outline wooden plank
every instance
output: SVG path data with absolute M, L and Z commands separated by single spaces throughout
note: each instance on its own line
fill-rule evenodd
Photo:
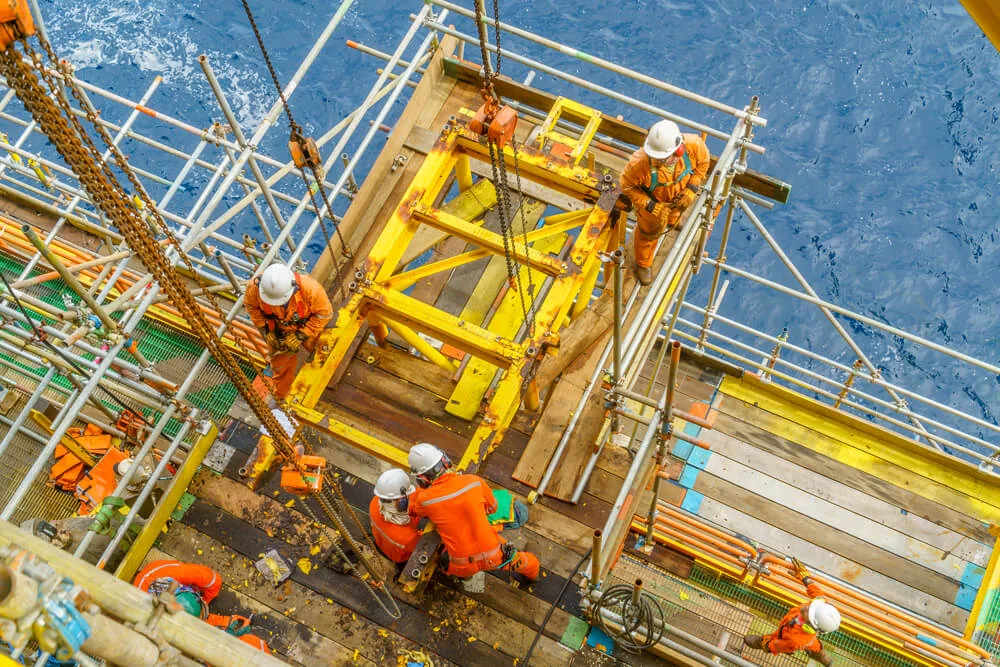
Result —
M 774 460 L 783 459 L 809 470 L 827 475 L 867 495 L 880 499 L 922 519 L 949 529 L 980 543 L 988 543 L 992 538 L 987 525 L 951 508 L 928 499 L 912 490 L 916 481 L 909 483 L 908 475 L 916 476 L 901 468 L 890 466 L 883 467 L 884 474 L 893 476 L 900 481 L 899 485 L 888 484 L 881 479 L 772 433 L 729 413 L 735 407 L 724 400 L 720 405 L 721 411 L 716 420 L 714 430 L 742 441 L 753 443 L 754 447 L 772 456 Z M 744 411 L 740 410 L 747 419 L 753 419 L 753 408 Z
M 782 530 L 766 522 L 712 498 L 704 498 L 698 512 L 701 517 L 747 536 L 752 540 L 781 553 L 793 554 L 807 564 L 821 564 L 816 569 L 832 574 L 862 589 L 884 598 L 902 607 L 916 612 L 961 632 L 967 619 L 968 613 L 954 605 L 902 583 L 891 577 L 859 564 L 813 543 L 800 536 L 802 532 L 797 530 L 793 533 Z M 739 504 L 738 500 L 726 500 L 735 504 Z
M 540 389 L 548 388 L 565 369 L 582 355 L 597 341 L 606 341 L 613 323 L 613 290 L 605 290 L 602 295 L 593 301 L 584 312 L 575 318 L 559 331 L 559 345 L 554 354 L 547 355 L 540 364 L 535 376 Z M 634 277 L 625 279 L 634 285 Z M 588 298 L 582 295 L 577 298 Z M 630 286 L 624 291 L 628 293 Z M 634 275 L 629 271 L 628 276 Z
M 904 535 L 936 548 L 938 561 L 950 554 L 983 567 L 987 566 L 993 546 L 978 542 L 968 536 L 938 525 L 887 501 L 869 495 L 842 482 L 829 471 L 816 472 L 776 456 L 721 432 L 704 430 L 699 437 L 711 445 L 713 453 L 724 457 L 722 465 L 732 467 L 737 477 L 749 476 L 754 471 L 766 474 L 802 491 L 846 509 L 861 522 L 876 522 L 878 526 L 888 528 L 892 533 Z M 723 473 L 713 461 L 714 455 L 705 469 L 734 482 L 734 477 Z M 814 512 L 813 516 L 826 516 Z
M 840 557 L 857 568 L 862 567 L 882 574 L 917 592 L 922 592 L 952 605 L 960 588 L 958 583 L 919 564 L 897 556 L 870 544 L 852 534 L 832 529 L 819 520 L 749 491 L 709 473 L 702 472 L 697 478 L 693 488 L 710 499 L 740 508 L 741 516 L 746 515 L 785 532 L 793 532 L 812 544 Z M 724 524 L 747 534 L 739 524 L 727 519 Z M 760 540 L 762 544 L 784 551 L 783 546 Z M 876 595 L 884 595 L 881 590 L 865 588 Z M 824 561 L 812 561 L 813 566 L 823 567 Z M 789 552 L 800 558 L 799 553 Z M 754 541 L 759 538 L 749 535 Z M 704 516 L 700 509 L 698 514 Z
M 318 592 L 294 580 L 287 581 L 278 588 L 255 574 L 254 563 L 256 555 L 248 557 L 231 547 L 192 527 L 176 522 L 162 539 L 161 549 L 175 558 L 184 561 L 201 563 L 218 571 L 229 586 L 249 599 L 274 610 L 341 644 L 378 664 L 394 664 L 395 657 L 404 650 L 419 650 L 421 646 L 403 636 L 390 626 L 385 628 L 337 602 L 331 597 Z M 454 664 L 431 651 L 435 664 L 440 660 L 448 664 Z
M 683 579 L 687 579 L 690 575 L 695 562 L 694 558 L 676 551 L 664 545 L 658 545 L 648 554 L 626 543 L 626 552 L 639 559 L 657 566 Z
M 881 514 L 899 514 L 899 510 L 882 503 L 870 508 L 874 513 L 866 515 L 846 509 L 836 502 L 820 497 L 775 477 L 761 472 L 716 453 L 708 458 L 704 471 L 754 494 L 788 508 L 794 508 L 797 513 L 814 518 L 832 530 L 846 533 L 902 559 L 918 564 L 959 584 L 970 562 L 868 517 L 877 517 Z M 807 479 L 798 481 L 817 488 L 825 486 L 829 480 L 809 473 Z M 951 541 L 952 545 L 960 541 L 960 537 L 954 536 Z
M 501 97 L 515 100 L 533 107 L 547 114 L 554 104 L 557 97 L 532 87 L 521 84 L 505 76 L 501 75 L 494 80 L 497 92 Z M 786 204 L 792 186 L 777 179 L 748 169 L 744 174 L 736 175 L 735 184 L 748 190 Z M 637 147 L 644 143 L 647 130 L 602 113 L 598 132 Z M 461 81 L 478 85 L 480 78 L 477 66 L 454 58 L 446 58 L 444 67 L 447 73 Z M 588 120 L 575 115 L 571 112 L 564 112 L 563 119 L 585 125 Z M 712 155 L 712 168 L 718 158 Z
M 242 578 L 238 576 L 236 585 L 226 583 L 219 595 L 212 603 L 212 612 L 219 614 L 238 614 L 249 617 L 252 613 L 252 632 L 266 641 L 273 652 L 307 667 L 325 664 L 339 664 L 378 665 L 374 659 L 362 654 L 360 645 L 356 647 L 358 652 L 332 639 L 276 608 L 264 603 L 240 590 Z M 252 568 L 252 563 L 243 559 L 222 560 L 220 569 L 204 561 L 200 555 L 194 554 L 193 561 L 213 567 L 227 580 L 228 570 L 236 560 Z M 169 554 L 155 548 L 150 550 L 147 560 L 172 559 L 191 561 L 191 549 L 183 554 Z M 217 543 L 208 548 L 210 553 L 226 547 Z M 335 626 L 332 633 L 337 634 Z
M 313 568 L 308 575 L 297 567 L 292 570 L 291 580 L 333 600 L 376 623 L 385 626 L 393 623 L 394 629 L 408 639 L 460 664 L 473 661 L 483 664 L 496 664 L 507 660 L 501 652 L 457 627 L 437 625 L 421 610 L 398 601 L 402 616 L 395 620 L 378 606 L 361 581 L 352 576 L 342 575 L 324 567 Z M 187 511 L 184 522 L 218 541 L 225 544 L 246 558 L 254 558 L 273 542 L 262 531 L 224 511 L 199 500 Z M 284 550 L 294 562 L 303 554 L 289 544 Z
M 453 375 L 431 362 L 392 345 L 381 348 L 365 341 L 360 347 L 356 356 L 360 360 L 393 375 L 402 380 L 419 386 L 444 399 L 449 396 L 454 385 Z
M 885 482 L 916 493 L 926 499 L 945 506 L 969 517 L 983 521 L 1000 522 L 1000 509 L 982 499 L 992 494 L 971 495 L 950 485 L 945 478 L 925 475 L 917 471 L 916 463 L 909 456 L 893 457 L 897 460 L 887 460 L 881 446 L 872 442 L 871 449 L 861 449 L 775 414 L 745 403 L 737 397 L 726 396 L 719 406 L 720 410 L 735 417 L 754 423 L 762 428 L 812 451 L 874 476 Z

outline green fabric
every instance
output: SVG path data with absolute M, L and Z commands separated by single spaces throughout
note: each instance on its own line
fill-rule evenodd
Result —
M 176 594 L 176 600 L 186 612 L 201 619 L 202 609 L 202 601 L 200 597 L 192 592 L 184 591 Z
M 488 519 L 491 524 L 505 523 L 509 523 L 515 518 L 514 509 L 514 498 L 508 490 L 504 489 L 493 489 L 493 494 L 497 504 L 497 510 L 493 513 L 488 515 Z

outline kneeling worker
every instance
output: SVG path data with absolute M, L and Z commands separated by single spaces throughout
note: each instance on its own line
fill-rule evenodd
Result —
M 811 658 L 828 667 L 833 664 L 833 659 L 823 648 L 818 636 L 836 631 L 840 627 L 841 617 L 839 611 L 832 605 L 822 598 L 822 591 L 809 575 L 809 573 L 797 559 L 793 559 L 797 575 L 805 585 L 811 601 L 803 605 L 791 608 L 781 620 L 778 629 L 766 636 L 750 635 L 744 637 L 745 645 L 774 654 L 789 654 L 802 650 Z
M 408 474 L 401 469 L 393 468 L 382 473 L 375 483 L 374 495 L 369 507 L 369 517 L 374 541 L 379 550 L 387 557 L 396 563 L 406 563 L 420 539 L 420 532 L 417 527 L 418 519 L 408 514 L 408 498 L 415 490 Z
M 444 548 L 440 563 L 446 574 L 465 579 L 487 570 L 502 569 L 518 573 L 532 581 L 540 575 L 540 563 L 536 556 L 528 552 L 520 551 L 501 537 L 489 521 L 488 515 L 497 511 L 497 502 L 489 486 L 477 475 L 449 472 L 450 460 L 439 448 L 426 443 L 419 443 L 410 449 L 408 461 L 419 487 L 410 498 L 409 509 L 411 516 L 429 518 L 441 538 Z
M 296 273 L 283 264 L 271 264 L 259 277 L 247 282 L 244 306 L 255 327 L 259 329 L 268 346 L 274 383 L 274 399 L 280 402 L 286 398 L 291 389 L 297 368 L 297 355 L 300 349 L 312 352 L 317 338 L 330 322 L 333 312 L 330 300 L 322 286 L 308 275 Z
M 657 240 L 666 229 L 677 226 L 683 211 L 697 198 L 698 188 L 705 182 L 710 164 L 710 153 L 704 141 L 696 134 L 682 134 L 677 124 L 669 120 L 662 120 L 651 126 L 643 147 L 634 152 L 621 174 L 622 195 L 630 201 L 635 211 L 637 224 L 634 234 L 634 249 L 637 279 L 644 286 L 652 281 L 652 267 Z

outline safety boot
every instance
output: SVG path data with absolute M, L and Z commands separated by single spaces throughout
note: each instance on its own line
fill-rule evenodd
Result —
M 743 641 L 745 645 L 751 648 L 760 649 L 762 648 L 762 641 L 763 637 L 760 635 L 748 635 L 743 637 Z
M 643 286 L 647 286 L 651 283 L 652 277 L 652 271 L 651 267 L 643 267 L 636 264 L 635 271 L 638 282 Z

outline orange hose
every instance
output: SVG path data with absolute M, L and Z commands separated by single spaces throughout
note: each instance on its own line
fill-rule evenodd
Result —
M 744 568 L 743 564 L 739 559 L 728 553 L 708 544 L 704 544 L 690 548 L 699 550 L 716 558 L 732 565 L 734 572 L 740 572 Z M 687 546 L 688 544 L 684 535 L 667 527 L 658 525 L 654 527 L 654 539 L 658 534 L 672 537 L 679 541 L 682 545 Z M 635 514 L 631 525 L 644 533 L 647 529 L 646 522 L 639 516 Z M 693 554 L 697 557 L 698 554 Z
M 662 501 L 658 501 L 658 511 L 668 514 L 680 520 L 698 524 L 698 528 L 708 533 L 737 544 L 744 548 L 755 560 L 758 556 L 758 551 L 751 545 L 729 534 L 715 528 L 700 521 L 695 520 L 689 516 L 678 512 Z

